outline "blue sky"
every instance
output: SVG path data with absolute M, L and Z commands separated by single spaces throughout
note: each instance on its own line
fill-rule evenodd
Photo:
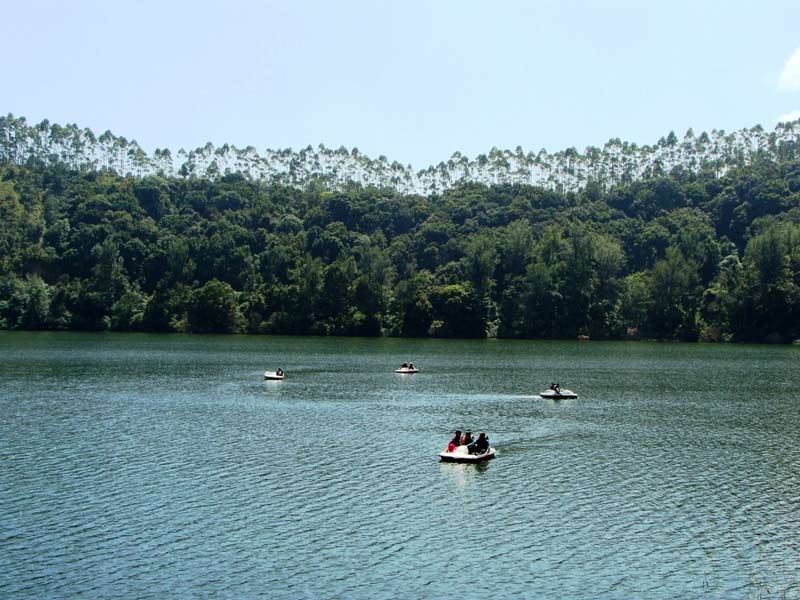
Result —
M 800 4 L 799 0 L 733 1 L 469 1 L 261 1 L 46 1 L 6 2 L 0 20 L 0 47 L 4 65 L 0 83 L 0 112 L 24 116 L 33 124 L 45 118 L 136 139 L 145 150 L 195 148 L 210 141 L 258 148 L 355 147 L 374 158 L 381 154 L 418 169 L 447 159 L 457 150 L 471 157 L 495 147 L 555 151 L 569 147 L 601 146 L 612 136 L 646 145 L 671 131 L 732 130 L 759 124 L 771 129 L 779 117 L 800 112 Z

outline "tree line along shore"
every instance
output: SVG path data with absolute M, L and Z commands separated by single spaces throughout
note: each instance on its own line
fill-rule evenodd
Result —
M 609 187 L 590 181 L 579 191 L 562 192 L 528 185 L 463 183 L 430 195 L 404 194 L 392 189 L 351 185 L 335 191 L 313 182 L 302 189 L 256 181 L 235 173 L 212 179 L 169 176 L 122 176 L 103 170 L 75 170 L 63 165 L 0 163 L 0 328 L 34 330 L 89 330 L 554 339 L 647 339 L 719 341 L 790 342 L 800 339 L 800 160 L 790 152 L 785 160 L 765 159 L 732 168 L 723 174 L 674 168 L 670 173 Z

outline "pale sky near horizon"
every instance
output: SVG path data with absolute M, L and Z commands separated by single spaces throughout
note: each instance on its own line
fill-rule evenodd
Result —
M 209 142 L 255 148 L 354 147 L 376 159 L 381 154 L 418 169 L 446 160 L 457 150 L 472 158 L 494 147 L 554 152 L 569 147 L 601 146 L 612 137 L 647 145 L 670 132 L 732 130 L 760 124 L 771 129 L 781 117 L 800 118 L 800 0 L 731 1 L 675 0 L 670 2 L 612 1 L 357 1 L 194 1 L 4 1 L 0 21 L 0 51 L 5 60 L 0 85 L 0 113 L 26 117 L 31 125 L 44 119 L 63 124 L 72 123 L 136 140 L 148 153 L 157 148 L 192 149 Z

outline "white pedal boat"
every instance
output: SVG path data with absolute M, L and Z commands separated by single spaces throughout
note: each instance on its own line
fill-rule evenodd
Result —
M 486 453 L 480 454 L 469 454 L 467 445 L 460 445 L 453 452 L 443 451 L 438 454 L 442 462 L 475 463 L 493 459 L 496 454 L 495 448 L 491 447 L 489 449 Z
M 540 397 L 547 399 L 552 399 L 556 400 L 561 399 L 574 399 L 578 398 L 578 395 L 572 391 L 567 389 L 561 389 L 557 391 L 555 390 L 549 390 L 540 393 Z
M 394 370 L 395 373 L 407 374 L 411 374 L 418 373 L 419 369 L 415 367 L 413 368 L 404 367 L 400 367 L 400 368 Z
M 264 380 L 283 380 L 285 377 L 285 372 L 280 370 L 280 373 L 276 371 L 264 371 Z

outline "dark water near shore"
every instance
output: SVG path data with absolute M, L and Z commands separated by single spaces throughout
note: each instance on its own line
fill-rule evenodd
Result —
M 587 598 L 799 598 L 800 591 L 800 347 L 613 343 L 407 340 L 0 332 L 0 598 Z M 437 463 L 436 455 L 454 428 L 488 431 L 498 459 L 479 466 Z M 535 395 L 553 380 L 580 393 L 579 400 L 545 401 Z M 264 382 L 263 370 L 281 366 L 289 372 L 285 382 Z M 395 375 L 392 368 L 411 359 L 422 369 L 414 376 Z

